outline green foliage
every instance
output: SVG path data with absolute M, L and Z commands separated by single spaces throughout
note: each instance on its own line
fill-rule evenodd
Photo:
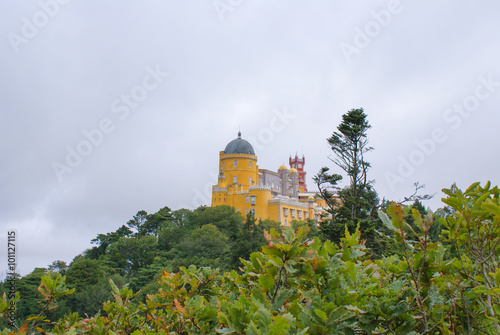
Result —
M 188 257 L 193 256 L 197 256 L 201 258 L 212 259 L 216 258 L 224 253 L 228 247 L 228 237 L 223 234 L 214 224 L 206 224 L 201 227 L 192 231 L 189 237 L 183 241 L 181 247 Z
M 335 157 L 330 159 L 347 174 L 349 178 L 349 186 L 345 188 L 344 193 L 341 197 L 343 203 L 343 207 L 349 210 L 349 218 L 355 222 L 360 219 L 359 215 L 360 211 L 363 206 L 362 202 L 364 198 L 363 193 L 369 183 L 367 179 L 367 172 L 371 165 L 365 160 L 364 154 L 374 149 L 368 146 L 367 131 L 371 127 L 367 121 L 367 117 L 362 108 L 358 109 L 352 109 L 342 116 L 342 121 L 337 128 L 338 131 L 333 133 L 327 140 Z
M 400 250 L 400 255 L 376 258 L 363 237 L 361 221 L 351 232 L 346 226 L 338 244 L 328 240 L 323 242 L 309 230 L 318 228 L 311 222 L 294 222 L 292 227 L 274 227 L 272 222 L 258 222 L 250 214 L 236 236 L 235 241 L 249 240 L 256 244 L 238 249 L 230 238 L 214 223 L 195 224 L 206 208 L 184 220 L 182 225 L 174 218 L 167 229 L 187 229 L 180 243 L 172 243 L 167 254 L 186 254 L 192 250 L 199 255 L 198 262 L 213 260 L 210 256 L 226 259 L 247 252 L 258 244 L 261 250 L 241 259 L 240 269 L 225 272 L 207 267 L 191 265 L 177 269 L 168 257 L 157 256 L 127 279 L 115 273 L 107 280 L 113 270 L 104 259 L 115 243 L 122 243 L 122 238 L 110 245 L 100 260 L 77 257 L 67 271 L 68 285 L 77 287 L 81 290 L 72 295 L 60 273 L 45 273 L 43 268 L 20 280 L 31 284 L 38 276 L 40 280 L 34 305 L 38 310 L 0 334 L 24 334 L 32 332 L 83 334 L 497 334 L 499 318 L 500 273 L 498 262 L 500 239 L 500 200 L 498 188 L 476 183 L 463 192 L 456 187 L 444 191 L 448 197 L 442 200 L 452 208 L 446 215 L 434 215 L 418 204 L 406 207 L 392 203 L 387 205 L 386 211 L 379 210 L 381 230 Z M 106 302 L 87 315 L 68 313 L 56 323 L 49 322 L 49 317 L 56 304 L 88 292 L 99 293 L 105 286 L 108 292 Z M 0 302 L 0 316 L 5 316 L 9 305 L 22 303 L 22 294 L 9 301 L 5 294 Z M 434 216 L 439 216 L 444 228 L 441 239 L 431 238 Z M 155 242 L 155 237 L 147 234 L 129 239 Z M 105 296 L 87 301 L 90 306 Z M 91 279 L 87 272 L 96 276 L 97 281 Z M 256 238 L 262 232 L 263 242 Z M 210 211 L 208 217 L 218 218 Z
M 42 332 L 47 329 L 50 321 L 47 318 L 47 313 L 51 310 L 57 307 L 57 302 L 60 298 L 73 293 L 75 289 L 67 289 L 65 282 L 65 278 L 59 273 L 51 272 L 47 273 L 43 272 L 44 274 L 40 279 L 40 284 L 37 289 L 42 299 L 37 299 L 33 296 L 33 303 L 38 303 L 38 307 L 36 313 L 28 317 L 16 313 L 16 320 L 24 319 L 24 321 L 16 322 L 9 320 L 10 326 L 17 331 L 18 334 L 30 334 L 35 331 Z M 8 307 L 12 305 L 17 306 L 27 298 L 18 292 L 13 299 L 7 299 L 6 295 L 4 292 L 0 306 L 0 317 L 8 316 Z M 4 334 L 17 334 L 8 329 L 4 329 Z M 41 271 L 37 271 L 36 275 Z
M 94 239 L 90 242 L 98 245 L 96 246 L 86 252 L 87 256 L 92 259 L 98 259 L 100 256 L 105 254 L 107 247 L 113 243 L 117 242 L 121 237 L 127 237 L 132 235 L 132 231 L 127 227 L 123 225 L 116 231 L 111 233 L 105 234 L 100 234 Z
M 149 235 L 131 238 L 122 237 L 116 242 L 112 244 L 106 249 L 106 253 L 104 259 L 110 261 L 123 270 L 123 274 L 134 274 L 141 268 L 147 266 L 152 263 L 154 259 L 157 255 L 159 250 L 156 237 Z
M 264 236 L 264 231 L 269 231 L 272 227 L 276 230 L 280 230 L 280 224 L 270 220 L 261 220 L 257 223 L 252 213 L 249 213 L 243 226 L 239 233 L 235 242 L 231 246 L 229 269 L 238 269 L 241 259 L 248 259 L 253 252 L 261 249 L 261 247 L 267 244 L 267 242 Z
M 319 195 L 326 203 L 328 207 L 328 212 L 332 217 L 332 222 L 335 214 L 335 208 L 338 204 L 334 196 L 335 193 L 338 189 L 337 183 L 342 179 L 342 176 L 337 174 L 328 174 L 329 168 L 327 167 L 322 167 L 318 174 L 313 177 L 313 181 L 314 181 L 319 191 Z
M 459 289 L 462 293 L 461 303 L 465 308 L 467 318 L 473 328 L 478 328 L 478 323 L 485 331 L 500 333 L 500 268 L 499 264 L 500 248 L 500 201 L 498 186 L 492 187 L 488 181 L 483 188 L 479 183 L 473 183 L 464 193 L 455 186 L 451 189 L 442 190 L 448 197 L 442 201 L 453 209 L 453 213 L 445 218 L 441 218 L 441 222 L 445 228 L 443 234 L 446 240 L 454 245 L 460 265 L 461 279 Z M 485 323 L 484 318 L 490 321 Z M 469 304 L 472 300 L 475 304 Z
M 71 287 L 75 288 L 79 291 L 84 290 L 90 286 L 98 283 L 100 278 L 104 275 L 104 272 L 100 261 L 94 260 L 86 259 L 82 257 L 77 257 L 72 263 L 69 269 L 67 270 L 66 275 L 68 283 Z
M 134 235 L 139 237 L 143 236 L 147 234 L 147 230 L 146 225 L 148 219 L 148 215 L 146 211 L 142 210 L 141 210 L 130 220 L 127 222 L 127 226 L 134 231 Z
M 229 237 L 230 240 L 234 241 L 237 237 L 238 233 L 241 228 L 243 223 L 243 219 L 241 215 L 237 213 L 234 207 L 228 206 L 217 206 L 215 207 L 210 207 L 206 208 L 198 215 L 197 220 L 198 224 L 201 226 L 208 224 L 212 224 L 216 226 L 220 232 Z

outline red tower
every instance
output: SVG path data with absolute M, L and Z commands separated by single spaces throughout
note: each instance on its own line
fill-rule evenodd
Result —
M 297 171 L 299 175 L 299 181 L 298 185 L 299 187 L 299 191 L 306 192 L 307 192 L 306 179 L 306 173 L 304 170 L 305 159 L 304 156 L 300 159 L 297 155 L 292 159 L 290 156 L 289 161 L 290 168 L 295 168 Z

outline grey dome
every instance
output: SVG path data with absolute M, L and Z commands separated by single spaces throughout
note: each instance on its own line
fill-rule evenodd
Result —
M 227 145 L 224 151 L 224 154 L 248 154 L 255 155 L 254 149 L 253 148 L 251 144 L 247 141 L 243 139 L 241 139 L 241 132 L 238 133 L 238 138 L 233 140 L 227 144 Z

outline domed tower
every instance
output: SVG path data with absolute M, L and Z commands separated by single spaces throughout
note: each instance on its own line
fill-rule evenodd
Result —
M 234 206 L 232 198 L 230 195 L 249 191 L 250 186 L 258 185 L 258 173 L 259 169 L 257 163 L 257 158 L 254 150 L 251 144 L 247 141 L 241 138 L 241 132 L 238 132 L 238 137 L 227 144 L 224 150 L 219 153 L 219 172 L 218 185 L 213 187 L 212 198 L 212 206 L 221 205 L 225 205 Z

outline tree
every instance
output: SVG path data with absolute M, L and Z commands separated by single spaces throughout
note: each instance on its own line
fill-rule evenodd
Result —
M 141 228 L 148 234 L 151 234 L 157 237 L 160 230 L 164 227 L 168 227 L 173 223 L 174 219 L 172 212 L 170 208 L 166 206 L 166 207 L 160 209 L 157 213 L 153 214 L 147 216 L 147 220 Z
M 147 235 L 139 238 L 129 238 L 123 237 L 108 247 L 107 252 L 104 259 L 110 261 L 123 270 L 125 274 L 133 275 L 141 268 L 150 265 L 158 254 L 159 250 L 157 240 L 154 236 Z
M 261 247 L 267 243 L 264 236 L 264 230 L 268 230 L 279 227 L 279 223 L 268 220 L 262 221 L 261 219 L 257 225 L 257 223 L 254 215 L 251 212 L 246 215 L 246 220 L 238 234 L 236 242 L 231 245 L 231 253 L 230 268 L 237 269 L 240 265 L 240 259 L 248 259 L 253 252 L 259 251 Z
M 323 238 L 338 242 L 344 235 L 345 226 L 352 232 L 360 221 L 362 239 L 369 239 L 368 247 L 381 250 L 379 241 L 373 238 L 376 230 L 383 225 L 374 214 L 379 200 L 376 192 L 366 176 L 370 165 L 363 156 L 374 148 L 368 146 L 367 130 L 371 127 L 367 121 L 367 117 L 362 108 L 351 110 L 342 116 L 342 121 L 330 138 L 326 139 L 335 156 L 329 158 L 332 162 L 343 170 L 349 176 L 349 185 L 337 192 L 341 203 L 339 205 L 333 193 L 338 190 L 337 183 L 343 178 L 337 174 L 328 174 L 329 168 L 324 166 L 313 179 L 318 187 L 320 197 L 325 200 L 328 207 L 328 212 L 331 216 L 331 220 L 325 219 L 320 223 L 320 231 Z
M 123 225 L 116 231 L 111 233 L 103 234 L 99 234 L 95 239 L 91 240 L 91 244 L 98 244 L 85 252 L 85 256 L 91 259 L 98 259 L 100 256 L 105 254 L 107 247 L 113 243 L 117 242 L 121 237 L 127 237 L 132 235 L 132 232 L 127 226 Z
M 39 294 L 37 288 L 39 284 L 41 279 L 47 272 L 47 270 L 43 268 L 35 268 L 33 272 L 22 278 L 20 280 L 17 285 L 17 289 L 22 298 L 17 306 L 17 314 L 19 318 L 25 318 L 29 316 L 38 314 L 39 309 L 39 305 L 37 303 L 37 298 Z
M 173 219 L 174 217 L 174 222 L 179 226 L 185 226 L 189 223 L 192 216 L 192 211 L 188 209 L 183 208 L 173 211 L 172 213 Z
M 362 108 L 351 110 L 342 116 L 342 121 L 338 128 L 338 132 L 334 132 L 331 137 L 327 139 L 334 156 L 329 158 L 332 162 L 342 169 L 348 175 L 350 184 L 342 193 L 341 199 L 344 207 L 349 208 L 350 219 L 355 222 L 359 219 L 359 214 L 363 206 L 362 197 L 364 192 L 369 184 L 367 173 L 370 165 L 363 156 L 374 148 L 368 146 L 368 139 L 366 133 L 370 126 L 366 118 L 367 117 Z
M 147 232 L 144 226 L 146 223 L 148 219 L 148 215 L 146 211 L 142 210 L 138 212 L 137 213 L 132 219 L 127 222 L 127 224 L 130 228 L 135 230 L 135 234 L 133 235 L 140 236 L 144 236 Z
M 221 257 L 227 251 L 228 243 L 228 237 L 223 234 L 214 224 L 207 224 L 191 232 L 190 236 L 185 239 L 181 246 L 186 254 L 187 258 L 196 256 L 196 257 L 208 259 L 213 259 Z
M 160 232 L 158 238 L 158 245 L 160 249 L 167 252 L 179 245 L 189 233 L 187 229 L 183 227 L 178 227 L 174 226 L 174 227 L 163 228 Z
M 66 273 L 67 283 L 72 287 L 77 289 L 77 291 L 85 290 L 89 287 L 98 283 L 99 279 L 105 274 L 100 261 L 96 260 L 89 259 L 79 256 L 77 256 L 70 265 L 70 266 Z
M 332 222 L 334 222 L 335 208 L 337 204 L 337 200 L 335 199 L 334 194 L 338 189 L 337 182 L 341 180 L 342 176 L 338 174 L 328 174 L 329 168 L 327 167 L 322 167 L 319 173 L 312 178 L 318 188 L 319 192 L 319 196 L 324 200 L 329 208 L 328 211 L 332 218 Z
M 68 266 L 65 261 L 57 260 L 57 261 L 53 261 L 51 265 L 49 265 L 48 269 L 50 272 L 54 272 L 59 273 L 62 275 L 64 275 L 68 268 Z
M 197 219 L 197 223 L 200 227 L 207 224 L 212 224 L 216 226 L 220 232 L 227 236 L 233 242 L 237 237 L 238 233 L 242 226 L 243 222 L 243 217 L 238 213 L 236 211 L 234 207 L 223 205 L 224 206 L 210 207 L 206 208 L 198 215 Z

